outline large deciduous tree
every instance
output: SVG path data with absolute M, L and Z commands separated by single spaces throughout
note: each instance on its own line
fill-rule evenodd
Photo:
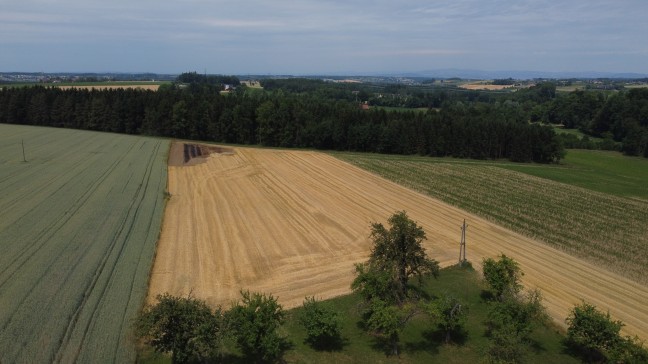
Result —
M 421 278 L 426 275 L 438 276 L 439 266 L 437 261 L 428 258 L 422 245 L 422 241 L 426 238 L 423 229 L 407 216 L 406 212 L 402 211 L 396 213 L 388 219 L 389 230 L 379 223 L 373 223 L 370 237 L 374 243 L 369 260 L 365 263 L 356 265 L 356 277 L 352 284 L 352 289 L 365 299 L 366 307 L 364 318 L 367 329 L 385 338 L 389 342 L 393 354 L 398 354 L 399 333 L 403 330 L 410 318 L 419 312 L 417 303 L 418 295 L 412 294 L 412 287 L 409 283 L 411 277 Z
M 408 296 L 408 283 L 411 277 L 420 278 L 427 274 L 438 275 L 439 269 L 438 261 L 428 258 L 422 245 L 422 241 L 426 239 L 425 231 L 408 217 L 405 210 L 394 214 L 387 220 L 391 228 L 387 229 L 380 223 L 373 223 L 370 237 L 374 243 L 368 263 L 371 269 L 387 273 L 398 299 L 403 300 Z

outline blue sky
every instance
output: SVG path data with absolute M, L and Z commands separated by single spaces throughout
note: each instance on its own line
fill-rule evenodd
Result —
M 419 71 L 450 68 L 493 70 L 638 72 L 648 74 L 648 0 L 537 0 L 433 0 L 371 1 L 361 0 L 301 1 L 279 0 L 102 0 L 0 0 L 0 71 L 67 72 L 143 72 L 176 73 L 191 70 L 230 74 L 335 74 Z

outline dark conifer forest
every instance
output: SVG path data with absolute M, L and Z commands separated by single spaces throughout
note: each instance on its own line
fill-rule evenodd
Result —
M 495 94 L 473 92 L 463 93 L 441 90 L 426 92 L 405 90 L 405 97 L 397 85 L 382 92 L 393 91 L 381 102 L 402 102 L 408 106 L 430 108 L 425 112 L 374 108 L 363 110 L 357 100 L 358 96 L 372 100 L 371 104 L 379 104 L 376 91 L 369 86 L 353 86 L 306 79 L 269 80 L 262 82 L 266 90 L 253 92 L 242 86 L 227 94 L 221 93 L 223 83 L 240 84 L 235 76 L 205 77 L 193 73 L 181 75 L 178 79 L 187 82 L 162 85 L 158 91 L 131 89 L 84 90 L 37 86 L 29 87 L 10 87 L 0 90 L 0 123 L 36 125 L 167 137 L 239 144 L 259 144 L 264 146 L 305 148 L 482 159 L 508 159 L 512 161 L 548 163 L 559 161 L 564 154 L 563 145 L 576 142 L 556 134 L 553 129 L 542 123 L 563 123 L 566 128 L 576 128 L 593 136 L 606 137 L 620 143 L 625 154 L 648 156 L 648 89 L 637 89 L 608 96 L 598 93 L 578 91 L 557 97 L 554 84 L 546 83 L 513 93 Z

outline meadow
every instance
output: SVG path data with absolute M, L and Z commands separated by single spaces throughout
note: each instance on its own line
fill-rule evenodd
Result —
M 147 290 L 148 277 L 160 229 L 165 201 L 167 140 L 82 131 L 0 124 L 0 279 L 0 363 L 89 362 L 134 362 L 136 354 L 131 329 L 132 320 L 142 306 Z M 26 162 L 22 153 L 23 140 Z
M 590 150 L 579 150 L 575 149 L 568 151 L 565 159 L 558 165 L 516 164 L 505 164 L 501 167 L 539 177 L 612 195 L 648 201 L 648 158 L 625 156 L 618 152 Z
M 644 284 L 648 283 L 645 268 L 648 264 L 648 253 L 644 248 L 648 243 L 648 187 L 645 183 L 648 177 L 648 160 L 631 158 L 612 152 L 570 150 L 564 163 L 560 165 L 519 164 L 431 158 L 342 153 L 335 156 L 398 183 L 498 223 L 526 236 L 543 241 L 552 246 Z

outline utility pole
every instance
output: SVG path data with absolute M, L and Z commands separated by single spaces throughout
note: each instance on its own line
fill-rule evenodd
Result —
M 23 158 L 23 162 L 27 162 L 25 155 L 24 143 L 24 139 L 21 140 L 22 148 Z
M 462 266 L 465 261 L 466 263 L 466 233 L 467 225 L 465 220 L 464 218 L 463 224 L 461 228 L 461 237 L 460 246 L 459 261 L 459 265 Z

